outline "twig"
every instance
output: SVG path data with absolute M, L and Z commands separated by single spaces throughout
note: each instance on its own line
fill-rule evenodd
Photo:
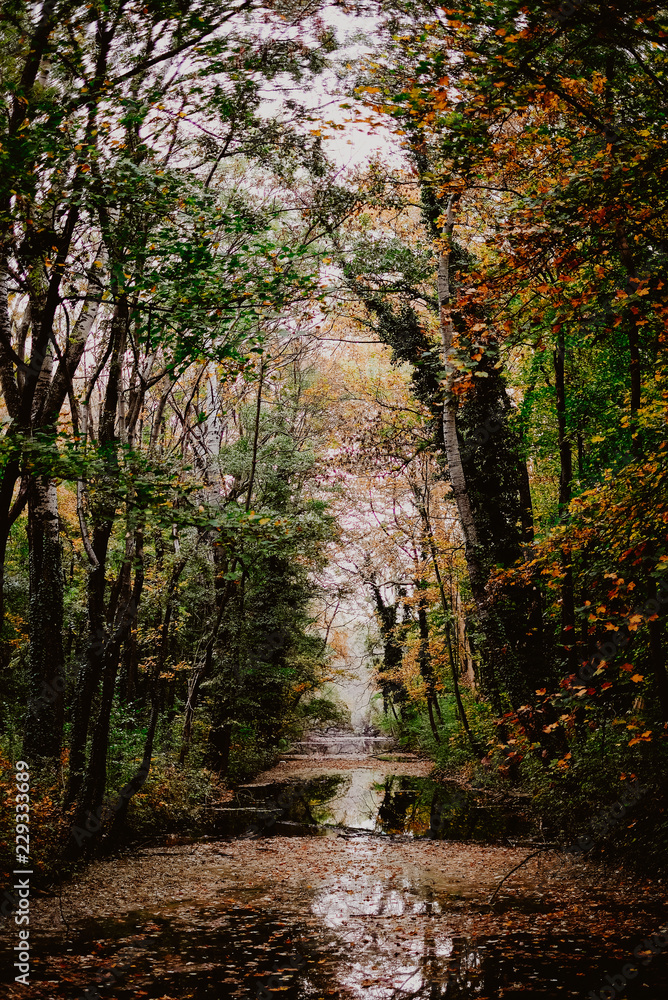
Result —
M 499 884 L 487 903 L 491 904 L 505 881 L 515 872 L 531 859 L 539 855 L 548 848 L 543 847 L 538 850 L 533 852 L 526 857 L 508 873 L 504 877 Z
M 61 919 L 66 928 L 67 935 L 70 940 L 71 938 L 71 926 L 68 921 L 63 912 L 62 897 L 63 887 L 61 882 L 58 888 L 58 900 Z

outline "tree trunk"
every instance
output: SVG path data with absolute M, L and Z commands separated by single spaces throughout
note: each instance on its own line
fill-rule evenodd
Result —
M 115 805 L 113 821 L 105 842 L 112 848 L 118 844 L 125 826 L 129 804 L 130 800 L 139 792 L 144 785 L 150 772 L 153 745 L 157 723 L 159 716 L 157 697 L 153 705 L 144 747 L 143 757 L 140 766 L 131 779 L 123 788 Z
M 106 786 L 110 720 L 122 646 L 136 619 L 144 581 L 143 562 L 143 524 L 139 523 L 131 539 L 127 540 L 125 561 L 120 573 L 123 579 L 120 591 L 119 609 L 113 624 L 113 632 L 105 646 L 103 654 L 102 689 L 98 714 L 92 734 L 90 753 L 85 775 L 77 800 L 75 824 L 85 827 L 88 816 L 99 817 Z M 133 586 L 130 588 L 130 572 L 133 562 L 136 566 Z M 94 845 L 89 843 L 89 849 Z
M 0 630 L 2 630 L 4 619 L 4 572 L 7 546 L 12 525 L 15 519 L 12 515 L 12 508 L 17 505 L 12 503 L 15 487 L 20 475 L 20 466 L 18 460 L 12 460 L 7 463 L 0 479 Z
M 453 689 L 458 711 L 462 725 L 465 731 L 474 754 L 480 758 L 481 752 L 469 724 L 461 696 L 458 674 L 453 650 L 449 620 L 451 612 L 445 592 L 437 556 L 433 535 L 429 531 L 429 540 L 430 552 L 438 586 L 442 609 L 445 617 L 446 636 Z
M 397 634 L 398 605 L 386 605 L 383 600 L 380 588 L 372 578 L 365 581 L 369 585 L 373 593 L 378 614 L 379 623 L 383 646 L 383 664 L 378 670 L 378 681 L 384 698 L 388 699 L 391 705 L 393 713 L 397 717 L 394 705 L 395 696 L 403 716 L 403 706 L 406 699 L 406 690 L 402 682 L 395 678 L 395 672 L 401 665 L 403 654 L 402 646 Z
M 40 758 L 58 761 L 61 754 L 64 710 L 64 659 L 62 639 L 63 621 L 63 592 L 62 553 L 60 543 L 56 484 L 44 476 L 35 476 L 30 483 L 28 505 L 28 526 L 30 595 L 29 614 L 30 632 L 29 677 L 30 698 L 26 720 L 23 755 L 29 762 Z
M 522 534 L 522 540 L 526 546 L 533 541 L 534 535 L 534 526 L 533 511 L 529 475 L 526 460 L 521 460 L 519 464 L 519 480 L 518 487 L 521 512 Z
M 90 570 L 87 585 L 88 639 L 84 660 L 79 671 L 73 700 L 68 783 L 65 798 L 66 803 L 70 804 L 76 799 L 81 787 L 85 769 L 86 749 L 93 699 L 98 688 L 103 669 L 106 645 L 108 640 L 105 624 L 104 601 L 106 583 L 105 576 L 107 550 L 113 522 L 107 521 L 94 526 L 92 546 L 98 561 L 98 566 Z
M 555 384 L 560 465 L 559 490 L 558 504 L 560 518 L 566 521 L 572 493 L 572 449 L 568 438 L 566 415 L 567 409 L 565 367 L 565 340 L 563 330 L 559 329 L 554 354 Z M 561 624 L 562 632 L 561 641 L 567 656 L 568 671 L 575 672 L 578 666 L 575 624 L 575 609 L 574 586 L 571 551 L 564 549 L 562 553 L 562 566 L 565 574 L 561 586 Z
M 434 714 L 434 706 L 437 702 L 434 673 L 429 650 L 429 628 L 424 597 L 422 592 L 418 604 L 418 622 L 420 637 L 420 645 L 418 659 L 421 675 L 426 684 L 427 694 L 427 706 L 431 730 L 437 744 L 441 742 Z M 417 589 L 422 591 L 422 581 L 417 580 L 416 585 Z
M 106 629 L 105 598 L 108 545 L 116 514 L 114 501 L 103 500 L 94 511 L 94 523 L 91 545 L 94 561 L 89 572 L 87 587 L 88 643 L 85 658 L 78 675 L 73 706 L 68 784 L 65 799 L 69 805 L 79 796 L 84 778 L 87 742 L 93 699 L 106 666 L 109 641 Z M 115 450 L 116 436 L 116 421 L 123 355 L 125 351 L 129 318 L 127 296 L 121 295 L 117 301 L 111 323 L 112 328 L 110 338 L 111 357 L 108 381 L 100 416 L 98 440 L 100 446 L 109 448 L 103 493 L 107 490 L 113 495 L 117 471 Z
M 453 373 L 450 369 L 450 353 L 454 331 L 450 314 L 450 250 L 439 255 L 438 282 L 439 315 L 444 367 L 448 373 L 446 379 L 446 391 L 443 409 L 443 430 L 446 455 L 453 496 L 457 505 L 460 522 L 464 536 L 466 561 L 472 590 L 477 604 L 483 600 L 484 583 L 477 553 L 478 540 L 472 508 L 468 494 L 456 426 L 456 399 L 452 392 Z M 454 225 L 451 200 L 448 206 L 446 236 L 450 241 Z
M 566 416 L 565 356 L 565 343 L 563 331 L 560 329 L 554 356 L 555 384 L 558 434 L 558 444 L 560 460 L 559 501 L 560 514 L 563 516 L 567 509 L 571 499 L 572 465 L 572 455 L 570 442 L 567 435 Z
M 666 660 L 662 634 L 663 624 L 660 617 L 647 622 L 650 645 L 650 654 L 656 694 L 660 712 L 661 722 L 668 723 L 668 676 L 666 672 Z M 659 608 L 657 597 L 657 588 L 656 583 L 651 577 L 651 600 L 655 602 L 655 607 Z
M 7 411 L 13 423 L 5 436 L 5 442 L 9 435 L 15 435 L 17 420 L 20 408 L 20 394 L 14 370 L 12 342 L 12 325 L 9 311 L 8 292 L 8 277 L 5 260 L 0 265 L 0 386 Z M 10 515 L 15 487 L 20 475 L 20 462 L 17 456 L 9 459 L 5 465 L 0 478 L 0 630 L 4 622 L 4 571 L 6 548 L 12 521 Z
M 187 697 L 181 746 L 179 758 L 179 764 L 183 766 L 190 748 L 195 711 L 197 706 L 202 681 L 209 676 L 213 662 L 213 653 L 219 635 L 224 613 L 232 593 L 232 581 L 227 580 L 225 586 L 217 578 L 215 587 L 217 596 L 216 619 L 205 648 L 203 661 L 195 666 L 188 682 Z M 218 558 L 214 548 L 214 561 Z M 216 562 L 217 567 L 224 564 Z

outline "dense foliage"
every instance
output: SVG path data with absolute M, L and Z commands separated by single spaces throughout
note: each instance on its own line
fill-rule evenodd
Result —
M 582 4 L 560 13 L 540 4 L 494 2 L 435 9 L 432 5 L 384 4 L 383 36 L 358 75 L 356 92 L 400 138 L 411 167 L 397 173 L 379 161 L 364 178 L 367 198 L 393 221 L 379 240 L 375 218 L 340 249 L 347 263 L 348 287 L 364 305 L 370 321 L 397 361 L 410 363 L 420 399 L 444 417 L 432 447 L 445 458 L 465 548 L 476 686 L 497 714 L 497 732 L 479 729 L 489 748 L 485 761 L 509 776 L 528 775 L 555 805 L 554 787 L 582 803 L 632 773 L 652 777 L 657 815 L 665 809 L 665 746 L 668 712 L 665 646 L 668 552 L 666 489 L 666 209 L 661 190 L 666 168 L 664 83 L 668 13 L 661 4 Z M 432 557 L 433 616 L 441 616 L 438 570 Z M 595 756 L 598 778 L 582 779 Z M 432 243 L 431 265 L 425 265 L 425 247 Z

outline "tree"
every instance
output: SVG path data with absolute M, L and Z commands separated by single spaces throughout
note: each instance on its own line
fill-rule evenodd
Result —
M 578 6 L 563 16 L 514 3 L 466 4 L 448 10 L 387 4 L 383 56 L 367 69 L 359 93 L 376 113 L 390 119 L 413 160 L 430 221 L 437 229 L 441 285 L 441 328 L 446 350 L 445 388 L 459 396 L 455 419 L 463 429 L 466 411 L 481 393 L 475 383 L 481 377 L 493 400 L 496 365 L 506 368 L 506 379 L 534 422 L 515 456 L 528 452 L 533 466 L 532 490 L 544 531 L 560 519 L 546 545 L 559 558 L 548 586 L 534 577 L 526 475 L 512 473 L 518 511 L 515 534 L 496 525 L 480 551 L 487 556 L 504 538 L 512 543 L 498 564 L 508 567 L 524 551 L 525 569 L 490 577 L 491 609 L 478 608 L 482 621 L 496 604 L 498 623 L 484 622 L 514 708 L 536 701 L 532 690 L 548 657 L 544 680 L 552 684 L 564 669 L 572 671 L 602 641 L 595 627 L 584 625 L 578 634 L 576 606 L 592 599 L 588 589 L 603 563 L 613 572 L 599 541 L 570 524 L 574 500 L 585 484 L 574 482 L 573 455 L 576 450 L 580 478 L 599 483 L 606 460 L 617 476 L 625 466 L 647 481 L 641 469 L 648 463 L 651 480 L 663 460 L 647 451 L 664 375 L 657 347 L 662 342 L 665 313 L 663 206 L 658 194 L 666 163 L 656 124 L 664 119 L 661 78 L 665 65 L 665 9 L 655 4 L 619 9 L 595 4 Z M 477 457 L 461 476 L 451 427 L 448 459 L 470 503 L 459 508 L 463 528 L 475 523 Z M 643 590 L 651 602 L 664 542 L 650 530 Z M 646 623 L 658 698 L 666 671 L 662 643 L 649 638 L 662 627 Z M 592 373 L 597 355 L 613 388 L 600 412 L 591 407 L 599 386 Z M 558 464 L 537 465 L 546 449 L 545 426 L 558 448 Z M 525 607 L 533 632 L 512 651 L 512 639 L 520 630 Z M 485 429 L 494 449 L 503 443 L 492 405 L 492 423 Z M 547 391 L 551 402 L 538 413 L 533 402 Z M 492 505 L 484 494 L 479 509 L 487 519 Z M 469 557 L 469 574 L 474 584 L 480 568 Z M 547 470 L 555 483 L 548 495 L 543 485 Z M 452 280 L 458 270 L 458 284 L 452 301 Z M 537 598 L 542 588 L 547 607 L 542 609 Z M 607 457 L 605 446 L 614 440 L 617 446 Z M 497 631 L 499 616 L 511 626 Z M 656 494 L 648 506 L 664 506 Z M 446 435 L 451 424 L 446 397 Z M 459 219 L 459 246 L 454 238 Z

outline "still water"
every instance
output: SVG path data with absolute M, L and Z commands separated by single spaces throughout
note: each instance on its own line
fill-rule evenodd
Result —
M 36 936 L 32 983 L 28 988 L 10 986 L 7 996 L 27 1000 L 211 1000 L 218 998 L 313 1000 L 338 997 L 344 1000 L 546 998 L 627 997 L 631 1000 L 667 1000 L 666 954 L 656 954 L 621 991 L 615 988 L 621 966 L 631 958 L 639 937 L 614 931 L 615 912 L 583 934 L 581 920 L 569 928 L 568 909 L 592 905 L 590 896 L 564 903 L 563 920 L 548 931 L 528 932 L 520 917 L 540 911 L 542 896 L 521 891 L 489 901 L 489 894 L 471 893 L 466 865 L 450 883 L 428 878 L 419 861 L 432 849 L 446 870 L 449 856 L 468 842 L 477 857 L 493 856 L 493 846 L 534 836 L 530 819 L 519 809 L 500 808 L 474 792 L 368 767 L 280 782 L 256 783 L 238 788 L 234 801 L 216 815 L 217 833 L 207 842 L 239 876 L 233 892 L 208 893 L 205 905 L 193 886 L 207 886 L 207 853 L 198 864 L 200 883 L 192 882 L 181 900 L 171 896 L 153 908 L 119 908 L 118 915 L 77 921 L 57 938 Z M 344 850 L 344 864 L 319 880 L 309 874 L 309 844 L 317 845 L 319 862 Z M 284 867 L 304 848 L 303 879 L 298 892 L 285 891 Z M 118 862 L 118 880 L 142 879 L 141 858 L 130 873 Z M 253 858 L 265 860 L 262 887 L 254 883 Z M 165 850 L 164 866 L 184 863 L 182 855 L 175 863 Z M 406 865 L 402 847 L 412 852 L 412 865 Z M 195 843 L 182 849 L 195 854 L 203 845 Z M 662 913 L 650 915 L 660 927 Z
M 237 789 L 234 804 L 218 811 L 219 831 L 242 833 L 249 830 L 271 834 L 329 833 L 341 829 L 387 835 L 495 842 L 503 837 L 520 838 L 531 833 L 531 822 L 520 812 L 489 803 L 473 791 L 465 791 L 454 784 L 445 785 L 422 777 L 391 775 L 367 767 L 343 774 L 325 775 L 301 781 L 247 785 Z

